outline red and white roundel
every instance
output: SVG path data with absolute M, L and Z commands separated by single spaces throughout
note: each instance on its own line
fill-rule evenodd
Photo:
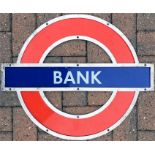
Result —
M 64 139 L 75 140 L 82 140 L 91 139 L 105 134 L 117 127 L 128 115 L 132 109 L 134 105 L 137 98 L 139 92 L 137 91 L 124 92 L 114 91 L 112 95 L 105 105 L 104 105 L 99 109 L 94 112 L 88 114 L 82 115 L 73 115 L 62 112 L 55 108 L 46 98 L 43 92 L 39 90 L 37 91 L 18 91 L 18 96 L 25 111 L 32 121 L 43 130 L 50 134 Z M 98 45 L 105 50 L 110 57 L 113 63 L 139 63 L 135 52 L 132 46 L 126 37 L 115 27 L 109 23 L 105 21 L 95 17 L 87 15 L 67 15 L 60 17 L 56 18 L 44 24 L 37 29 L 28 39 L 24 45 L 20 53 L 17 64 L 30 63 L 37 63 L 41 64 L 44 60 L 48 53 L 59 44 L 69 40 L 73 40 L 80 39 L 90 41 Z

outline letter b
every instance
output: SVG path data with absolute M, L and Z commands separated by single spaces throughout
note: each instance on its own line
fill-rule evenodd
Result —
M 54 71 L 54 84 L 58 84 L 62 83 L 62 76 L 61 78 L 62 74 L 60 71 Z

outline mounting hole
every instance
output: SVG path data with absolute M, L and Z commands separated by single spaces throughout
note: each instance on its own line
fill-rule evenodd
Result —
M 110 24 L 111 23 L 107 23 L 108 27 Z
M 45 24 L 48 25 L 48 23 Z
M 79 64 L 76 65 L 79 66 Z
M 108 132 L 111 130 L 107 129 Z
M 148 64 L 144 64 L 145 68 L 147 65 Z
M 78 118 L 79 118 L 78 114 L 77 117 Z
M 11 88 L 8 89 L 11 91 Z
M 46 129 L 46 133 L 47 132 L 50 130 Z
M 76 89 L 79 90 L 79 88 Z
M 77 36 L 77 39 L 79 39 L 79 36 Z

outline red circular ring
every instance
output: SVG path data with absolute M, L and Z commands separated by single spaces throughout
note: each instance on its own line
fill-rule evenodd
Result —
M 131 50 L 127 44 L 120 35 L 108 26 L 95 20 L 84 18 L 68 18 L 59 20 L 47 26 L 34 36 L 26 47 L 21 59 L 20 63 L 39 63 L 40 59 L 49 46 L 59 40 L 65 37 L 70 36 L 87 36 L 96 39 L 107 47 L 108 47 L 111 52 L 115 58 L 117 63 L 135 63 L 134 57 Z M 70 118 L 65 117 L 57 113 L 48 107 L 45 103 L 41 97 L 39 92 L 26 92 L 22 91 L 21 94 L 23 100 L 26 107 L 31 114 L 37 121 L 48 129 L 62 135 L 78 137 L 86 136 L 96 134 L 103 131 L 108 129 L 121 119 L 122 116 L 126 113 L 130 106 L 135 96 L 135 92 L 118 92 L 113 100 L 110 105 L 97 115 L 87 118 L 78 119 Z

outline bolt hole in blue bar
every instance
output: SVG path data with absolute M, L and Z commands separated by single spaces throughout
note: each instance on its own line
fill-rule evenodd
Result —
M 151 86 L 151 68 L 149 67 L 144 67 L 140 66 L 136 67 L 103 67 L 67 67 L 52 67 L 46 66 L 42 67 L 36 66 L 38 67 L 29 67 L 21 66 L 19 67 L 13 66 L 11 67 L 5 67 L 5 87 L 8 88 L 63 88 L 70 88 L 74 87 L 83 88 L 150 88 Z

